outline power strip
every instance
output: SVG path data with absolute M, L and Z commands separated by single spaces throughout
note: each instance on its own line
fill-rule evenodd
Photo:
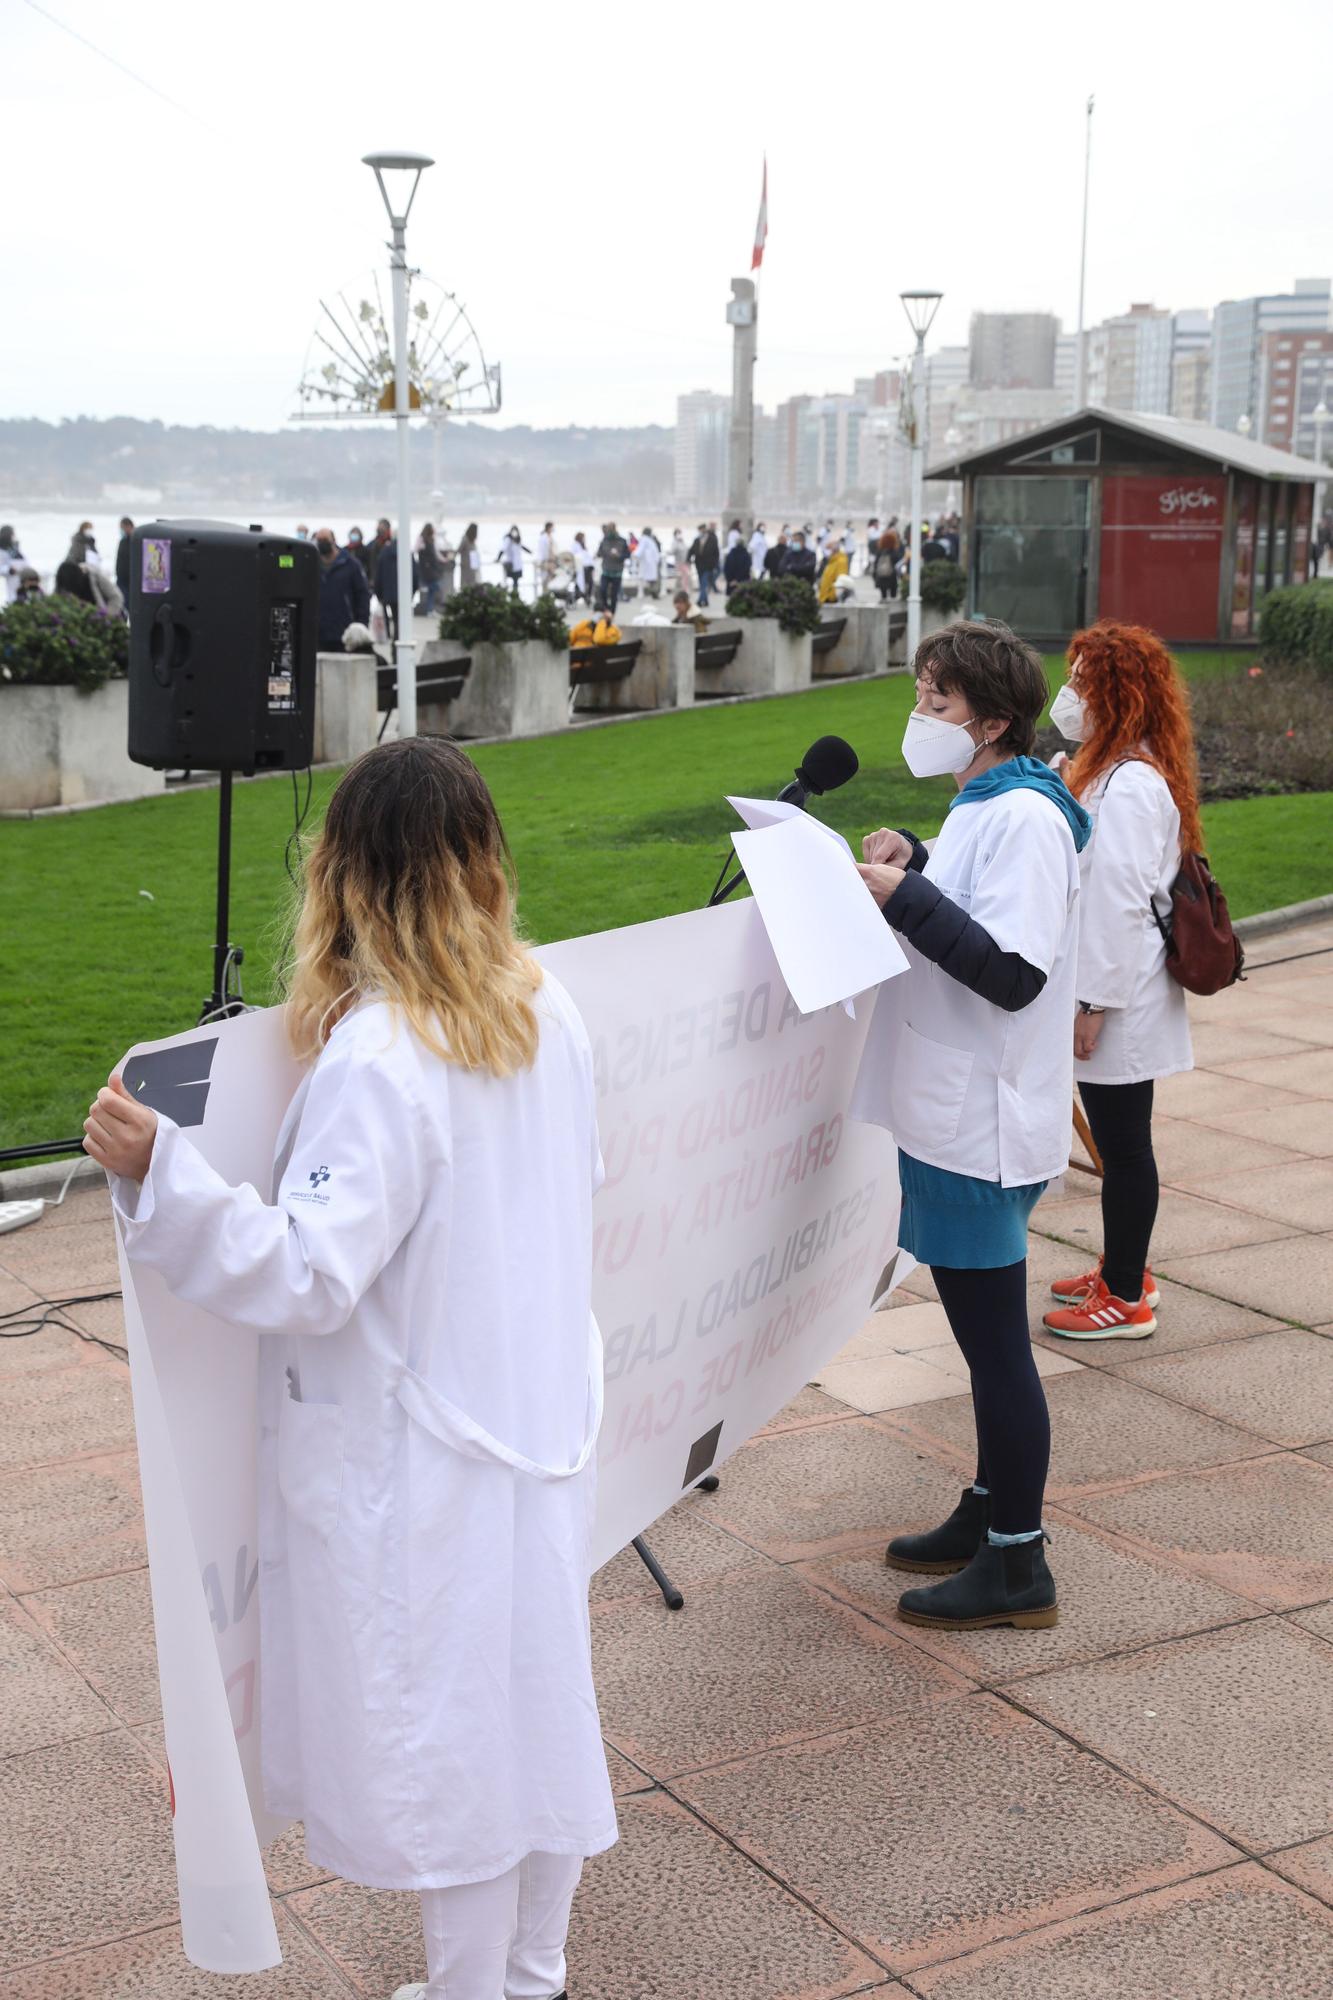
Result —
M 33 1198 L 0 1202 L 0 1234 L 11 1232 L 39 1219 L 47 1204 L 43 1199 Z

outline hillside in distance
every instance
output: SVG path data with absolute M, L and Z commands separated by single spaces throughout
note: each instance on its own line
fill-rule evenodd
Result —
M 95 419 L 77 416 L 52 423 L 36 419 L 0 419 L 0 493 L 28 501 L 151 498 L 165 502 L 193 497 L 281 502 L 300 507 L 320 501 L 362 503 L 373 493 L 390 494 L 395 476 L 393 424 L 373 420 L 342 427 L 308 425 L 270 432 L 173 425 L 130 418 Z M 456 508 L 537 508 L 587 502 L 670 500 L 674 432 L 668 427 L 539 429 L 459 420 L 443 424 L 437 443 L 426 425 L 413 426 L 412 473 L 414 493 L 424 499 L 438 482 Z

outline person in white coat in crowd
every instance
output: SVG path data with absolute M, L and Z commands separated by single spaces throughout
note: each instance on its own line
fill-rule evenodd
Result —
M 503 834 L 488 790 L 472 763 L 446 740 L 413 738 L 370 750 L 342 778 L 309 861 L 286 1010 L 294 1047 L 314 1057 L 279 1135 L 271 1199 L 221 1179 L 176 1127 L 110 1082 L 92 1106 L 85 1145 L 108 1172 L 130 1260 L 157 1269 L 175 1294 L 260 1333 L 263 1788 L 273 1811 L 304 1819 L 310 1861 L 358 1884 L 420 1891 L 429 1982 L 401 1991 L 446 2000 L 548 2000 L 563 1989 L 565 1929 L 583 1858 L 613 1844 L 616 1827 L 591 1675 L 587 1591 L 603 1364 L 591 1304 L 591 1199 L 601 1173 L 590 1043 L 570 998 L 515 937 Z
M 645 527 L 637 547 L 636 556 L 645 596 L 654 599 L 660 597 L 662 557 L 661 547 L 652 527 Z
M 1078 750 L 1055 763 L 1095 821 L 1094 838 L 1082 858 L 1082 906 L 1074 1036 L 1075 1074 L 1102 1166 L 1103 1254 L 1096 1267 L 1051 1286 L 1059 1305 L 1044 1316 L 1048 1330 L 1071 1339 L 1145 1338 L 1154 1332 L 1159 1295 L 1148 1263 L 1159 1192 L 1152 1136 L 1154 1082 L 1193 1067 L 1185 992 L 1167 970 L 1165 941 L 1158 920 L 1167 920 L 1183 850 L 1202 851 L 1194 754 L 1186 686 L 1160 639 L 1146 629 L 1105 621 L 1074 636 L 1069 649 L 1070 677 L 1051 705 L 1051 721 Z
M 519 594 L 523 572 L 523 556 L 531 551 L 522 543 L 520 529 L 514 524 L 506 533 L 497 558 L 509 587 L 515 595 Z
M 1040 656 L 998 621 L 960 621 L 925 639 L 914 657 L 918 702 L 903 739 L 903 758 L 916 777 L 954 776 L 958 789 L 931 855 L 907 830 L 882 829 L 866 838 L 861 875 L 907 952 L 909 971 L 880 988 L 853 1103 L 853 1116 L 885 1125 L 897 1139 L 902 1199 L 898 1242 L 930 1270 L 952 1330 L 970 1370 L 978 1447 L 977 1476 L 941 1527 L 895 1536 L 886 1550 L 889 1566 L 945 1579 L 904 1593 L 897 1609 L 905 1621 L 949 1630 L 1000 1624 L 1043 1628 L 1058 1620 L 1056 1588 L 1043 1551 L 1042 1503 L 1050 1446 L 1049 1416 L 1031 1350 L 1026 1291 L 1027 1218 L 1048 1181 L 1064 1171 L 1069 1158 L 1079 853 L 1091 833 L 1090 819 L 1054 772 L 1029 754 L 1048 691 Z
M 763 522 L 757 522 L 749 540 L 749 552 L 751 560 L 751 574 L 759 578 L 764 572 L 764 563 L 769 546 Z

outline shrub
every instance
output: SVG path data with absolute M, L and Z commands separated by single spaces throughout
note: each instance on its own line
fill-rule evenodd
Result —
M 13 604 L 0 615 L 0 679 L 10 683 L 71 685 L 83 692 L 92 692 L 113 677 L 123 677 L 128 671 L 128 628 L 122 620 L 71 596 L 56 594 Z
M 798 576 L 754 580 L 739 585 L 726 601 L 727 612 L 739 618 L 776 618 L 782 631 L 792 634 L 813 633 L 819 630 L 821 621 L 817 592 L 810 583 Z
M 947 615 L 959 610 L 964 603 L 967 592 L 966 573 L 957 563 L 945 560 L 924 563 L 921 574 L 921 601 L 923 606 Z
M 1333 582 L 1326 580 L 1275 589 L 1261 603 L 1258 633 L 1267 656 L 1274 661 L 1309 664 L 1324 673 L 1333 673 Z
M 439 637 L 471 647 L 477 644 L 515 642 L 539 637 L 555 650 L 567 650 L 569 643 L 567 623 L 556 600 L 548 592 L 531 605 L 507 587 L 490 584 L 471 585 L 446 600 L 440 618 Z

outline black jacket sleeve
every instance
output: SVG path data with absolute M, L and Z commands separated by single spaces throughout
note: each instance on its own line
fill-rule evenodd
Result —
M 1008 1012 L 1016 1012 L 1033 1003 L 1044 987 L 1047 975 L 1015 953 L 1000 951 L 988 931 L 943 894 L 939 887 L 917 872 L 908 872 L 884 907 L 885 918 L 925 958 L 985 1000 Z
M 895 829 L 911 843 L 912 855 L 906 865 L 909 872 L 919 872 L 923 870 L 929 858 L 927 847 L 908 829 Z

